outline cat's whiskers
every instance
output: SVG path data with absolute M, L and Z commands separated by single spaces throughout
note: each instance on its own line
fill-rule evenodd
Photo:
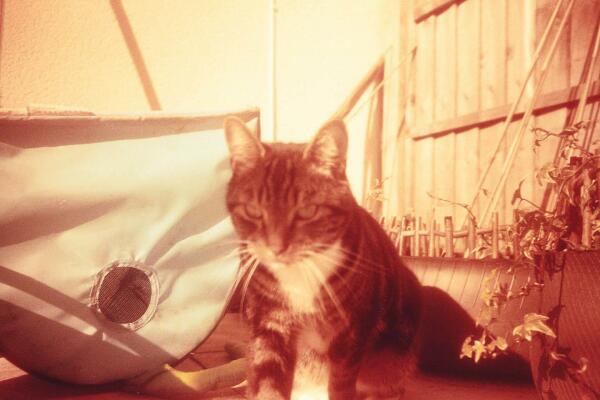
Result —
M 341 265 L 340 264 L 339 269 L 344 270 L 349 270 L 353 272 L 351 273 L 355 273 L 366 277 L 372 275 L 370 274 L 375 274 L 379 273 L 383 271 L 383 269 L 379 268 L 380 269 L 371 268 L 362 264 L 358 263 L 361 265 L 357 266 L 356 264 L 350 265 Z
M 244 247 L 237 247 L 233 249 L 229 252 L 229 253 L 222 257 L 225 259 L 236 257 L 240 257 L 241 258 L 242 256 L 250 254 L 250 252 Z
M 315 283 L 320 286 L 320 282 L 317 278 L 312 272 L 309 267 L 310 263 L 306 258 L 298 260 L 298 263 L 302 272 L 301 274 L 306 281 L 308 287 L 314 286 L 314 282 Z M 318 308 L 319 314 L 323 314 L 326 309 L 322 298 L 318 294 L 315 298 L 318 303 Z
M 360 269 L 372 272 L 379 272 L 383 270 L 382 266 L 370 260 L 365 258 L 359 254 L 355 252 L 346 249 L 340 246 L 339 251 L 345 255 L 354 258 L 355 261 L 361 264 Z M 313 244 L 320 247 L 323 249 L 329 248 L 329 245 L 324 243 L 317 243 L 319 242 Z M 352 269 L 356 267 L 352 266 L 347 266 L 342 263 L 341 262 L 340 267 Z
M 224 255 L 219 258 L 221 260 L 227 260 L 233 258 L 238 258 L 240 262 L 236 276 L 234 280 L 233 287 L 233 292 L 238 287 L 247 271 L 247 269 L 251 262 L 254 256 L 244 247 L 236 247 L 228 253 Z M 224 243 L 235 243 L 239 244 L 247 241 L 238 240 L 240 241 L 224 241 Z
M 374 272 L 383 270 L 382 265 L 376 263 L 364 257 L 357 253 L 345 250 L 343 250 L 345 255 L 353 258 L 355 262 L 361 264 L 361 268 L 370 271 Z
M 236 245 L 237 247 L 235 248 L 241 248 L 247 246 L 250 242 L 251 241 L 240 239 L 227 239 L 225 240 L 220 240 L 216 243 L 209 244 L 203 247 L 206 247 L 204 248 L 221 247 L 231 245 Z
M 338 262 L 337 268 L 334 272 L 339 276 L 342 277 L 337 269 L 351 270 L 355 273 L 359 274 L 363 276 L 369 276 L 368 272 L 376 272 L 381 270 L 381 268 L 377 269 L 378 270 L 362 267 L 358 268 L 353 265 L 349 266 L 345 265 L 344 262 L 339 262 L 339 260 L 322 253 L 314 251 L 310 251 L 311 253 L 311 257 L 317 258 L 322 260 L 326 262 Z
M 313 267 L 311 260 L 310 254 L 304 251 L 302 251 L 297 254 L 298 259 L 296 266 L 301 273 L 302 277 L 305 279 L 308 286 L 321 286 L 321 281 L 316 277 L 311 268 Z M 320 296 L 316 295 L 315 298 L 318 302 L 318 306 L 319 314 L 322 314 L 326 309 L 324 305 L 323 301 Z M 313 285 L 316 283 L 318 285 Z
M 316 278 L 321 285 L 332 302 L 338 313 L 345 323 L 349 323 L 349 319 L 333 289 L 330 286 L 327 281 L 327 279 L 321 270 L 317 266 L 317 265 L 311 262 L 307 262 L 302 266 L 308 271 Z
M 331 271 L 334 275 L 336 275 L 339 279 L 346 287 L 350 287 L 349 281 L 351 276 L 344 275 L 340 273 L 339 269 L 343 269 L 352 270 L 353 272 L 362 276 L 369 276 L 365 271 L 358 269 L 354 267 L 344 265 L 344 263 L 340 262 L 339 258 L 322 253 L 306 249 L 302 253 L 305 257 L 310 258 L 317 261 L 322 261 L 325 263 L 336 263 L 336 268 Z
M 332 263 L 336 264 L 336 268 L 330 271 L 339 277 L 346 286 L 347 284 L 347 277 L 342 276 L 338 270 L 342 267 L 344 267 L 343 262 L 337 257 L 311 250 L 308 249 L 303 251 L 303 255 L 308 258 L 318 261 L 322 261 L 325 263 Z M 363 271 L 356 271 L 357 273 L 365 275 Z
M 248 244 L 250 241 L 251 240 L 236 238 L 235 239 L 231 238 L 233 239 L 221 240 L 220 243 L 231 244 Z
M 243 314 L 245 305 L 245 299 L 248 288 L 252 278 L 257 268 L 259 267 L 260 263 L 258 259 L 255 256 L 251 255 L 246 264 L 241 268 L 247 271 L 242 275 L 246 278 L 245 278 L 241 293 L 240 305 L 240 309 Z

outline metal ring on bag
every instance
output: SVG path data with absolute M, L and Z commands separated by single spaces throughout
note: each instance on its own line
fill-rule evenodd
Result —
M 138 330 L 149 322 L 156 312 L 159 295 L 159 285 L 156 273 L 145 265 L 137 262 L 116 261 L 104 268 L 96 275 L 90 296 L 90 305 L 96 312 L 109 321 L 131 330 Z

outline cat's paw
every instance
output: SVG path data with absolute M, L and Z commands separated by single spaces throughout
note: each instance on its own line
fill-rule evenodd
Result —
M 292 393 L 291 400 L 329 400 L 328 392 L 326 387 L 312 386 L 314 387 L 305 387 L 301 389 L 295 389 Z
M 258 400 L 287 400 L 286 396 L 285 396 L 268 380 L 264 380 L 260 382 L 257 392 L 247 391 L 247 399 Z

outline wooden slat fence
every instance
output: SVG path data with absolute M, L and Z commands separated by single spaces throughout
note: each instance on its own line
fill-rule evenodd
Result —
M 413 212 L 421 217 L 423 226 L 430 226 L 432 208 L 442 215 L 452 216 L 454 225 L 462 224 L 466 216 L 464 209 L 450 204 L 467 204 L 480 221 L 494 189 L 498 184 L 512 145 L 516 143 L 515 156 L 501 189 L 496 208 L 500 227 L 510 225 L 513 217 L 511 200 L 514 190 L 520 186 L 524 197 L 539 205 L 547 206 L 543 186 L 538 183 L 536 172 L 548 163 L 554 162 L 559 142 L 557 138 L 550 138 L 536 146 L 535 137 L 528 129 L 537 126 L 557 133 L 575 122 L 572 116 L 583 91 L 586 68 L 591 64 L 590 57 L 593 41 L 600 17 L 600 0 L 576 0 L 568 14 L 569 0 L 563 0 L 546 46 L 541 53 L 544 57 L 563 17 L 566 23 L 549 66 L 548 76 L 535 103 L 522 140 L 516 141 L 519 126 L 542 74 L 541 61 L 534 69 L 532 79 L 525 85 L 525 79 L 558 0 L 515 1 L 511 0 L 410 0 L 406 6 L 411 8 L 403 22 L 408 28 L 408 41 L 414 45 L 416 57 L 405 67 L 406 87 L 401 103 L 406 104 L 406 120 L 397 139 L 398 150 L 393 161 L 386 163 L 395 167 L 384 170 L 382 175 L 395 185 L 385 193 L 390 200 L 384 207 L 384 213 L 388 218 Z M 600 108 L 600 66 L 595 65 L 587 96 L 588 107 L 581 119 L 595 122 Z M 504 135 L 503 124 L 524 86 L 525 94 Z M 449 204 L 440 205 L 427 194 L 450 200 Z M 478 183 L 489 166 L 490 170 L 478 192 Z M 443 219 L 439 219 L 437 231 L 444 231 Z M 494 159 L 497 142 L 501 147 Z M 474 195 L 480 196 L 471 204 Z

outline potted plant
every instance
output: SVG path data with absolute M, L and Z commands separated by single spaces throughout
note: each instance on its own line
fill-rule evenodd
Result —
M 515 262 L 503 273 L 514 277 L 526 270 L 527 278 L 523 284 L 499 283 L 497 277 L 500 271 L 493 271 L 484 284 L 482 295 L 484 306 L 478 322 L 484 329 L 480 338 L 468 337 L 463 344 L 461 357 L 471 358 L 476 362 L 482 358 L 495 357 L 511 346 L 525 341 L 530 342 L 530 363 L 536 386 L 543 399 L 600 399 L 600 312 L 594 301 L 600 298 L 600 275 L 596 269 L 600 267 L 600 156 L 579 144 L 576 138 L 578 132 L 587 126 L 579 123 L 556 134 L 538 127 L 534 129 L 536 147 L 552 136 L 559 138 L 559 153 L 561 162 L 543 167 L 537 174 L 538 182 L 547 183 L 555 198 L 554 207 L 550 212 L 522 197 L 520 184 L 513 196 L 513 204 L 528 204 L 530 209 L 520 213 L 511 235 L 515 238 Z M 522 319 L 503 335 L 495 328 L 502 320 L 504 311 L 517 302 L 521 308 L 527 300 L 530 309 L 521 313 Z

